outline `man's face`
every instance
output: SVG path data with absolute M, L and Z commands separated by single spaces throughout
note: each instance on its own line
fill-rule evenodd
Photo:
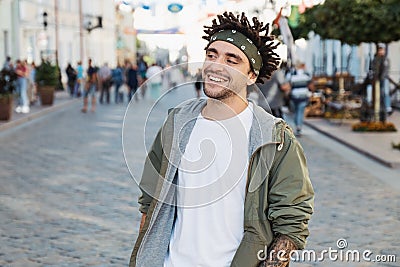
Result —
M 256 76 L 251 70 L 249 61 L 245 54 L 238 48 L 234 45 L 223 41 L 215 41 L 207 48 L 205 61 L 203 65 L 202 73 L 205 84 L 204 87 L 204 92 L 206 96 L 219 100 L 226 99 L 241 92 L 245 92 L 247 85 L 255 82 Z
M 385 49 L 381 47 L 379 48 L 378 49 L 378 55 L 380 56 L 384 56 L 385 54 Z

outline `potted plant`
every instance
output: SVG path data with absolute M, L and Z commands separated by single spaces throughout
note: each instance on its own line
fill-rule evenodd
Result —
M 16 83 L 17 77 L 16 73 L 12 70 L 9 70 L 4 68 L 0 73 L 0 120 L 7 120 L 11 119 L 12 112 L 13 108 L 13 94 L 16 88 Z
M 38 91 L 42 105 L 53 105 L 55 87 L 57 86 L 58 82 L 59 71 L 57 67 L 46 60 L 43 60 L 40 66 L 36 67 L 35 80 L 38 87 Z

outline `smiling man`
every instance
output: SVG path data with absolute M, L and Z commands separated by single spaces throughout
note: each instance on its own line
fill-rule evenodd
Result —
M 308 222 L 313 211 L 314 192 L 309 177 L 303 150 L 286 123 L 282 120 L 274 117 L 255 104 L 246 99 L 247 87 L 264 77 L 269 78 L 276 69 L 279 59 L 274 50 L 273 37 L 261 34 L 268 31 L 268 26 L 253 18 L 253 26 L 244 14 L 240 16 L 225 12 L 209 26 L 205 26 L 205 38 L 208 42 L 202 72 L 206 99 L 191 100 L 172 110 L 157 136 L 146 159 L 140 186 L 142 194 L 139 200 L 142 219 L 139 235 L 132 253 L 130 266 L 151 267 L 222 266 L 287 266 L 290 251 L 304 248 L 308 233 Z

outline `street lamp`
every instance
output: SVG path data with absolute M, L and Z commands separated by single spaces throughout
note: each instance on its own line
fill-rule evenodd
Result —
M 85 26 L 85 28 L 88 32 L 89 33 L 93 30 L 97 28 L 101 28 L 103 27 L 102 22 L 102 16 L 97 16 L 97 24 L 93 26 L 92 27 L 92 22 L 89 20 Z
M 54 53 L 56 66 L 59 71 L 58 84 L 56 88 L 60 90 L 64 89 L 61 79 L 61 73 L 59 65 L 58 56 L 58 41 L 59 43 L 58 34 L 58 0 L 55 0 L 54 5 L 54 16 L 55 22 L 54 20 L 55 34 L 55 49 Z M 48 22 L 48 14 L 45 10 L 42 14 L 43 18 L 43 25 L 45 33 L 47 30 Z M 45 55 L 50 52 L 49 50 L 41 52 L 41 57 L 43 61 Z M 45 44 L 47 45 L 47 35 L 45 34 L 43 35 L 46 36 L 46 40 Z
M 48 20 L 48 14 L 45 10 L 42 14 L 43 20 L 43 22 L 42 22 L 44 30 L 40 33 L 38 38 L 42 49 L 41 49 L 40 53 L 41 59 L 45 59 L 44 58 L 48 52 L 47 48 L 48 42 L 47 32 Z
M 42 15 L 43 17 L 43 23 L 44 29 L 46 32 L 48 24 L 47 19 L 48 15 L 46 11 L 45 12 L 44 11 Z

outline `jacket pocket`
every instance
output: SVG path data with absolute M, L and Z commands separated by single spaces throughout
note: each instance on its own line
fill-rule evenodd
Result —
M 231 264 L 231 267 L 257 267 L 265 256 L 267 246 L 266 242 L 262 241 L 257 235 L 251 232 L 245 232 L 242 240 L 236 252 Z

